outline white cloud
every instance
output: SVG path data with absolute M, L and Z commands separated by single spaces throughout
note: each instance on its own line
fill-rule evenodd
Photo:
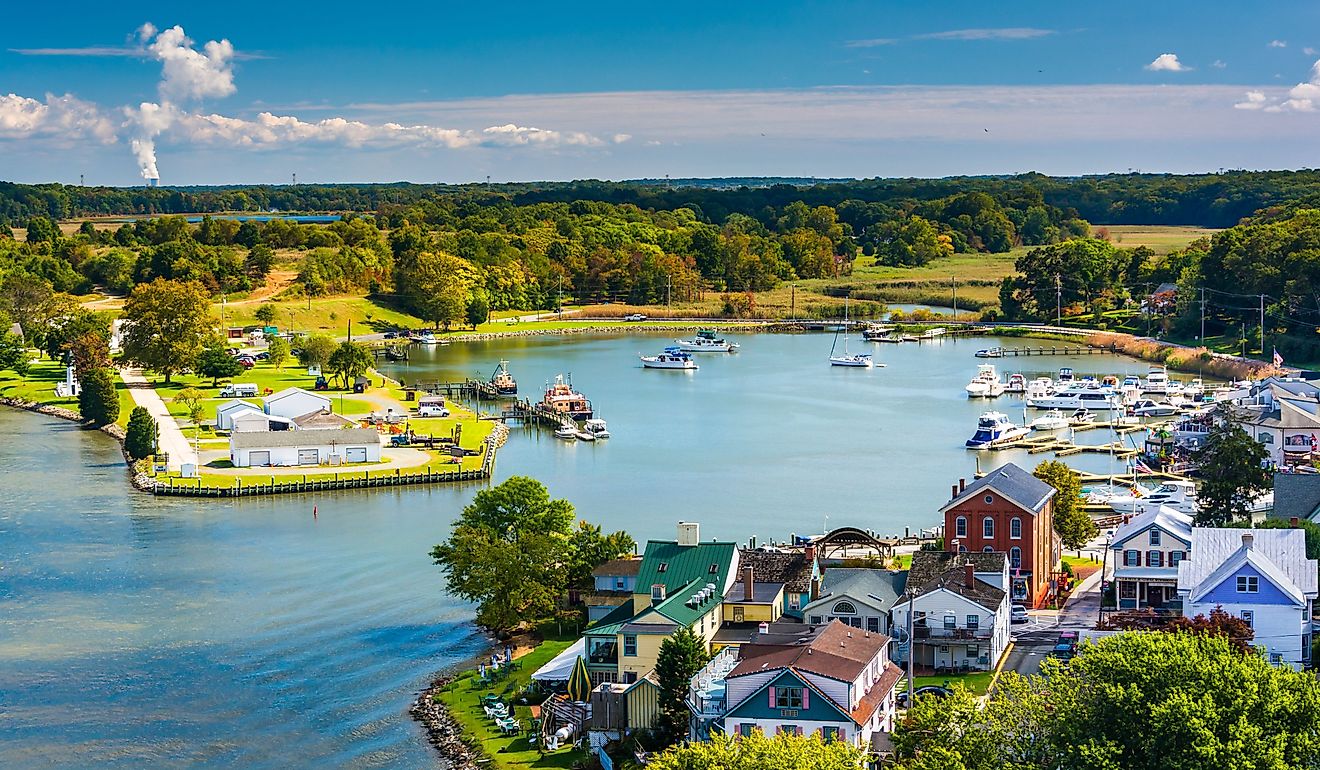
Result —
M 899 42 L 898 38 L 872 38 L 868 39 L 851 40 L 844 43 L 845 47 L 850 48 L 867 48 L 891 45 Z
M 1320 54 L 1320 50 L 1318 50 L 1313 47 L 1308 46 L 1308 47 L 1303 48 L 1303 53 L 1308 56 L 1314 56 Z
M 1245 100 L 1234 104 L 1234 109 L 1249 110 L 1259 110 L 1265 108 L 1267 100 L 1266 95 L 1260 91 L 1248 91 L 1245 95 Z
M 47 137 L 65 141 L 90 140 L 104 144 L 116 142 L 115 127 L 96 105 L 80 100 L 69 94 L 58 96 L 48 93 L 43 101 L 11 93 L 0 97 L 0 139 L 29 139 Z
M 1227 63 L 1222 60 L 1216 59 L 1211 66 L 1217 69 L 1223 69 L 1227 67 Z
M 1055 34 L 1056 30 L 1023 27 L 1013 28 L 979 28 L 961 29 L 915 35 L 911 38 L 921 40 L 1020 40 L 1037 38 Z
M 147 50 L 162 64 L 162 77 L 159 87 L 162 98 L 182 100 L 229 96 L 236 91 L 232 68 L 234 48 L 228 40 L 208 41 L 199 52 L 179 25 L 159 32 L 152 40 L 155 27 L 146 23 L 138 33 L 146 43 Z
M 1288 44 L 1284 41 L 1276 39 L 1270 41 L 1267 45 L 1267 47 L 1274 48 L 1286 48 Z
M 1144 68 L 1151 71 L 1165 71 L 1176 72 L 1189 71 L 1191 68 L 1180 62 L 1177 55 L 1172 53 L 1162 53 Z

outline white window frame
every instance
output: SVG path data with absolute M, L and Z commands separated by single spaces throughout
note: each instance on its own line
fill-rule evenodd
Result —
M 1022 539 L 1022 521 L 1020 517 L 1013 517 L 1010 521 L 1010 539 Z
M 1151 529 L 1149 533 L 1149 543 L 1153 546 L 1161 546 L 1162 532 L 1157 529 Z
M 995 522 L 993 517 L 989 516 L 984 516 L 982 520 L 982 535 L 983 539 L 991 539 L 995 537 Z
M 967 520 L 965 516 L 958 516 L 955 520 L 955 537 L 962 538 L 967 538 Z
M 1238 575 L 1236 583 L 1237 593 L 1255 594 L 1259 592 L 1259 579 L 1257 576 L 1245 575 Z

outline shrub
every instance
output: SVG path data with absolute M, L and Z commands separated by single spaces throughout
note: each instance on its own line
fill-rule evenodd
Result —
M 139 406 L 132 409 L 127 429 L 125 441 L 125 448 L 131 458 L 140 459 L 153 455 L 155 449 L 158 427 L 156 421 L 144 407 Z

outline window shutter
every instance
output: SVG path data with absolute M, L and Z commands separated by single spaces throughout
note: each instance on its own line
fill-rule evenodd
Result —
M 769 708 L 775 708 L 777 704 L 776 699 L 776 688 L 772 686 L 768 688 L 769 700 Z
M 810 709 L 809 690 L 805 686 L 802 691 L 802 709 Z

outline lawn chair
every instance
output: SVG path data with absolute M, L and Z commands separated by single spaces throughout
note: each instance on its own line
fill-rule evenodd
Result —
M 497 706 L 483 706 L 483 709 L 488 718 L 497 720 L 501 719 L 508 718 L 510 715 L 506 707 L 499 703 Z
M 518 735 L 521 731 L 520 721 L 514 718 L 507 718 L 509 719 L 497 720 L 497 725 L 503 735 Z
M 493 693 L 481 695 L 479 702 L 484 706 L 488 706 L 503 705 L 503 700 L 501 696 Z

